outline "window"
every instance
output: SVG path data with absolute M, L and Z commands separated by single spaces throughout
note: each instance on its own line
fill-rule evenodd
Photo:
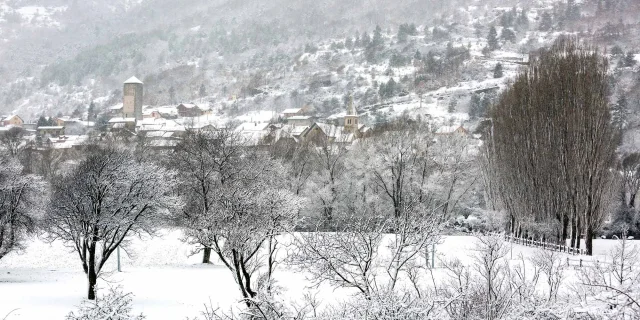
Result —
M 348 124 L 351 124 L 351 119 L 348 119 Z

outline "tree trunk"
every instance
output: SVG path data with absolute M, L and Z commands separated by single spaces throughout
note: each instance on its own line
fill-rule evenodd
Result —
M 581 219 L 580 217 L 577 218 L 576 229 L 576 244 L 575 248 L 578 249 L 580 249 L 581 243 L 582 224 Z
M 587 255 L 592 255 L 593 253 L 593 239 L 594 231 L 592 226 L 588 225 L 586 229 L 585 240 L 585 246 Z
M 204 264 L 208 264 L 212 262 L 210 262 L 211 252 L 211 248 L 207 247 L 205 247 L 204 250 L 202 263 Z
M 575 217 L 573 217 L 571 223 L 571 236 L 570 247 L 575 248 L 576 246 L 576 241 L 577 235 L 576 237 L 577 230 L 576 221 Z
M 97 274 L 95 266 L 95 243 L 89 246 L 89 253 L 88 274 L 87 272 L 88 280 L 88 294 L 87 298 L 90 300 L 96 300 L 95 291 L 95 286 L 97 282 Z
M 568 231 L 569 219 L 567 214 L 565 213 L 562 218 L 562 234 L 560 240 L 559 238 L 559 243 L 565 245 L 566 245 L 566 240 L 568 237 Z

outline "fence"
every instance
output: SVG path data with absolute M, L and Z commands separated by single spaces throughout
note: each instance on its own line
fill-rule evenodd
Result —
M 491 233 L 494 235 L 503 237 L 505 240 L 516 244 L 533 247 L 542 248 L 542 249 L 556 251 L 574 255 L 586 255 L 586 249 L 578 249 L 563 245 L 538 241 L 531 239 L 520 238 L 510 235 L 499 233 Z

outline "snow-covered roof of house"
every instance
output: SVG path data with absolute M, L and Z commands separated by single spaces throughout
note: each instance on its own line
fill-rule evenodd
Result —
M 123 123 L 136 122 L 136 119 L 134 118 L 129 118 L 115 117 L 113 118 L 112 118 L 107 122 L 112 123 Z
M 155 106 L 157 107 L 152 107 L 161 114 L 169 115 L 173 115 L 177 116 L 178 115 L 177 108 L 174 106 Z
M 64 129 L 64 127 L 62 126 L 40 126 L 36 129 L 41 130 L 57 130 Z
M 0 116 L 0 119 L 3 121 L 11 119 L 15 117 L 21 118 L 17 115 L 13 114 L 11 115 L 6 115 Z
M 295 136 L 298 136 L 304 132 L 310 126 L 290 126 L 288 132 Z
M 123 104 L 122 103 L 109 107 L 109 110 L 121 110 L 123 108 Z
M 355 136 L 352 132 L 344 130 L 344 126 L 338 126 L 330 124 L 319 123 L 314 124 L 319 127 L 323 131 L 327 137 L 333 138 L 337 142 L 350 143 L 355 140 Z
M 247 122 L 240 124 L 236 129 L 237 132 L 249 132 L 264 131 L 268 128 L 269 124 L 269 123 L 248 122 Z
M 151 131 L 146 134 L 147 137 L 152 138 L 161 138 L 165 139 L 173 137 L 175 134 L 175 132 L 171 131 L 166 132 L 164 131 Z
M 299 112 L 302 108 L 288 108 L 290 109 L 286 109 L 282 111 L 282 114 L 292 114 L 292 113 L 294 114 Z
M 311 116 L 293 116 L 291 117 L 290 117 L 286 120 L 308 120 L 312 118 Z
M 126 84 L 143 84 L 143 82 L 134 76 L 133 76 L 124 82 Z
M 195 104 L 190 104 L 182 103 L 178 105 L 178 107 L 183 106 L 188 109 L 194 108 L 195 107 L 199 107 Z
M 180 132 L 185 131 L 185 126 L 177 123 L 176 121 L 162 118 L 146 118 L 138 123 L 138 127 L 140 131 L 150 131 L 173 132 Z
M 345 117 L 347 113 L 345 112 L 342 112 L 338 113 L 331 115 L 328 117 L 326 118 L 329 120 L 341 119 Z
M 436 131 L 437 134 L 451 134 L 456 132 L 460 129 L 461 130 L 463 130 L 463 132 L 467 132 L 467 130 L 461 126 L 440 126 Z
M 75 146 L 84 144 L 88 139 L 88 135 L 63 135 L 65 136 L 53 137 L 49 138 L 49 142 L 50 142 L 52 147 L 56 149 L 67 149 L 72 148 Z

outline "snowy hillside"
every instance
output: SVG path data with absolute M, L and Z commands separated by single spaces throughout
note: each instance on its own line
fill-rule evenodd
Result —
M 167 16 L 159 12 L 169 3 L 162 0 L 104 3 L 97 1 L 82 3 L 75 7 L 52 2 L 52 6 L 3 5 L 3 11 L 19 14 L 19 24 L 0 24 L 8 42 L 0 59 L 15 61 L 0 70 L 4 84 L 0 83 L 5 112 L 21 113 L 26 119 L 33 119 L 41 114 L 67 113 L 94 100 L 103 101 L 98 107 L 107 108 L 118 102 L 121 82 L 134 73 L 146 83 L 145 104 L 162 105 L 198 101 L 216 104 L 228 115 L 254 110 L 278 110 L 310 104 L 324 117 L 343 110 L 344 95 L 353 94 L 358 105 L 370 110 L 368 123 L 375 123 L 400 114 L 380 105 L 399 100 L 420 104 L 416 94 L 432 96 L 441 104 L 448 105 L 452 92 L 459 98 L 457 111 L 467 112 L 470 92 L 506 82 L 528 57 L 530 51 L 549 44 L 563 32 L 578 32 L 607 46 L 619 44 L 626 50 L 632 50 L 638 42 L 631 31 L 616 41 L 600 41 L 599 34 L 608 22 L 617 23 L 620 17 L 629 31 L 638 29 L 637 5 L 619 0 L 619 6 L 627 6 L 622 15 L 597 15 L 594 1 L 577 2 L 581 17 L 568 20 L 566 3 L 559 0 L 541 0 L 524 6 L 516 2 L 461 0 L 453 2 L 428 1 L 421 5 L 385 1 L 366 4 L 347 2 L 317 4 L 307 0 L 288 6 L 291 12 L 281 10 L 277 2 L 259 6 L 235 5 L 231 2 L 205 2 L 190 0 Z M 373 37 L 376 26 L 380 26 L 381 44 L 375 51 L 354 44 L 359 36 Z M 22 36 L 23 28 L 42 28 L 31 36 L 57 40 L 43 46 Z M 499 49 L 485 52 L 490 26 L 495 26 Z M 380 97 L 379 86 L 393 78 L 399 85 L 386 97 Z M 77 10 L 94 12 L 102 18 L 77 20 Z M 493 81 L 493 70 L 499 61 L 505 67 L 504 77 Z M 406 25 L 415 28 L 401 34 L 399 29 Z M 418 50 L 423 58 L 415 59 Z M 302 12 L 312 13 L 309 19 Z M 455 50 L 448 53 L 448 44 Z

